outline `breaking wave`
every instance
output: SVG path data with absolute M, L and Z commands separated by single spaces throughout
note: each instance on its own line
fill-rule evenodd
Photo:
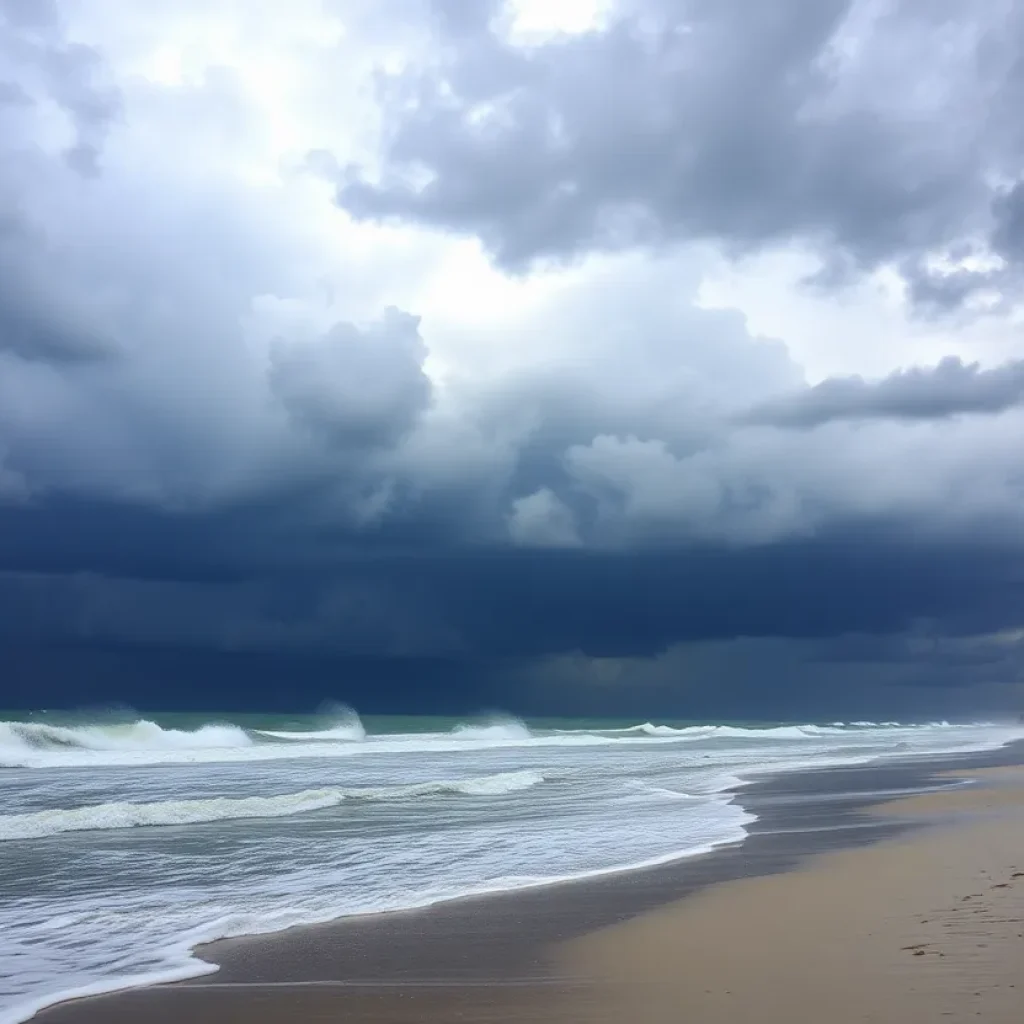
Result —
M 277 818 L 335 807 L 349 800 L 389 801 L 443 795 L 460 795 L 476 797 L 501 796 L 530 788 L 544 781 L 544 775 L 534 771 L 520 771 L 460 780 L 442 780 L 386 787 L 312 789 L 269 797 L 215 798 L 138 803 L 118 802 L 0 816 L 0 841 L 35 839 L 69 832 L 110 830 L 143 827 L 188 825 L 236 819 Z
M 150 720 L 111 724 L 59 725 L 42 722 L 0 722 L 0 767 L 66 767 L 108 764 L 150 764 L 196 762 L 266 760 L 310 756 L 333 756 L 372 751 L 436 751 L 530 744 L 538 739 L 520 720 L 505 715 L 459 725 L 446 732 L 385 733 L 369 736 L 357 714 L 349 709 L 329 715 L 327 727 L 302 730 L 248 729 L 229 723 L 208 723 L 191 730 L 163 727 Z M 576 737 L 576 742 L 602 742 L 601 737 Z
M 193 729 L 169 728 L 145 719 L 129 722 L 66 725 L 35 721 L 0 721 L 0 768 L 85 767 L 100 765 L 149 765 L 200 762 L 238 762 L 315 757 L 340 757 L 364 753 L 454 752 L 506 747 L 547 746 L 584 746 L 621 743 L 671 743 L 724 740 L 781 741 L 885 735 L 889 743 L 894 737 L 924 736 L 931 731 L 962 728 L 942 721 L 918 726 L 860 722 L 822 726 L 812 724 L 751 727 L 724 725 L 669 726 L 647 722 L 623 728 L 589 728 L 533 730 L 516 718 L 500 715 L 457 725 L 445 732 L 368 733 L 356 712 L 337 707 L 305 730 L 247 729 L 232 723 L 206 723 Z
M 245 730 L 238 726 L 227 724 L 209 724 L 190 731 L 163 728 L 152 721 L 141 720 L 126 724 L 77 726 L 58 726 L 34 722 L 0 722 L 0 751 L 17 750 L 61 750 L 76 749 L 98 751 L 166 750 L 195 750 L 246 747 L 253 745 L 253 740 Z
M 533 735 L 525 724 L 520 720 L 510 717 L 501 716 L 475 724 L 464 724 L 456 725 L 451 731 L 451 736 L 462 740 L 515 742 L 533 739 Z

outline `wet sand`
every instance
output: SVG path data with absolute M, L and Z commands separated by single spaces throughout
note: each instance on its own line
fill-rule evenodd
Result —
M 472 1021 L 758 1022 L 1024 1020 L 1024 772 L 1018 769 L 980 770 L 977 765 L 1020 762 L 1020 749 L 962 761 L 976 782 L 953 791 L 920 794 L 922 787 L 956 781 L 933 776 L 938 765 L 848 769 L 786 776 L 745 790 L 741 801 L 760 815 L 754 834 L 743 844 L 671 865 L 574 884 L 457 902 L 406 914 L 381 915 L 267 936 L 216 943 L 199 952 L 222 969 L 203 979 L 64 1004 L 37 1016 L 43 1024 L 127 1024 L 134 1021 L 271 1024 L 311 1021 L 397 1022 Z

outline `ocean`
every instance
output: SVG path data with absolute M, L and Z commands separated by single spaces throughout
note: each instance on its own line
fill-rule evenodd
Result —
M 355 915 L 418 907 L 463 896 L 546 884 L 672 861 L 743 840 L 754 817 L 743 806 L 743 783 L 768 773 L 994 749 L 1024 736 L 1024 728 L 1005 724 L 893 723 L 773 724 L 516 720 L 502 715 L 467 722 L 426 718 L 367 718 L 339 707 L 308 717 L 155 715 L 148 718 L 43 714 L 0 720 L 0 1024 L 24 1021 L 40 1008 L 70 997 L 201 975 L 216 969 L 191 955 L 194 945 L 221 937 L 255 934 Z

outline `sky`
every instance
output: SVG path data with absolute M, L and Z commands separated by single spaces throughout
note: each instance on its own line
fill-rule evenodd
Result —
M 378 711 L 502 708 L 518 712 L 786 718 L 829 715 L 965 715 L 1024 710 L 1024 47 L 1024 7 L 1006 0 L 478 0 L 187 0 L 132 5 L 116 0 L 0 0 L 0 659 L 0 705 L 131 703 L 139 707 L 310 707 L 327 698 Z

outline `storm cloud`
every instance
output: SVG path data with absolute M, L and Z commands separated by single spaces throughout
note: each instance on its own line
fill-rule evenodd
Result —
M 1014 361 L 985 371 L 977 363 L 966 365 L 956 357 L 949 357 L 932 369 L 915 368 L 897 371 L 881 381 L 869 382 L 861 378 L 829 379 L 801 393 L 766 403 L 747 415 L 748 422 L 794 428 L 811 428 L 834 421 L 881 419 L 928 420 L 964 415 L 996 414 L 1024 404 L 1024 361 Z
M 1024 33 L 1018 6 L 996 0 L 972 6 L 894 0 L 878 6 L 847 0 L 786 0 L 774 3 L 632 0 L 617 5 L 589 31 L 520 47 L 496 18 L 470 38 L 452 33 L 441 55 L 395 74 L 384 89 L 385 145 L 376 171 L 350 163 L 338 177 L 338 202 L 357 217 L 410 219 L 481 237 L 502 264 L 520 269 L 538 259 L 574 257 L 593 249 L 613 249 L 700 237 L 716 239 L 735 252 L 800 238 L 822 255 L 822 281 L 895 260 L 917 262 L 920 277 L 936 283 L 946 276 L 924 259 L 973 242 L 1011 262 L 1019 259 L 1017 184 L 1024 144 L 1016 112 L 1024 99 L 1019 46 Z M 966 292 L 990 279 L 976 272 Z
M 487 704 L 538 710 L 725 707 L 759 713 L 833 704 L 1011 705 L 1018 699 L 1024 594 L 1024 352 L 1019 335 L 1019 266 L 1024 254 L 1021 15 L 1012 3 L 729 2 L 618 0 L 562 24 L 544 4 L 407 0 L 235 4 L 222 0 L 133 9 L 105 3 L 0 1 L 0 648 L 18 672 L 10 700 L 30 700 L 34 666 L 44 666 L 53 701 L 187 702 L 171 677 L 197 671 L 224 707 L 274 693 L 271 675 L 288 675 L 296 700 L 377 698 L 382 710 Z

